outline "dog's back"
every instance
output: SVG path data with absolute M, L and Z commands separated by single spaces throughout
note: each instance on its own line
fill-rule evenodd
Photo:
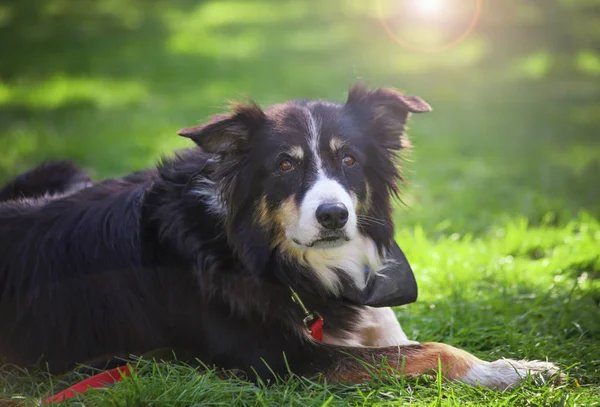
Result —
M 112 316 L 131 312 L 131 295 L 128 281 L 136 277 L 135 272 L 143 268 L 139 234 L 140 205 L 144 190 L 140 177 L 132 182 L 118 179 L 106 181 L 67 196 L 16 199 L 0 203 L 0 244 L 2 248 L 0 255 L 0 354 L 19 364 L 35 363 L 29 349 L 52 349 L 53 355 L 43 355 L 58 367 L 71 365 L 69 354 L 82 356 L 75 348 L 93 350 L 111 348 L 111 335 L 118 337 L 119 333 L 101 332 L 89 336 L 89 331 L 108 326 L 103 320 L 106 307 L 123 309 L 119 312 L 111 312 Z M 113 321 L 115 327 L 127 325 L 122 321 Z M 118 355 L 118 343 L 110 349 Z M 97 338 L 98 345 L 90 344 L 91 338 Z M 135 327 L 138 332 L 146 332 L 143 328 Z M 115 295 L 121 289 L 122 295 Z

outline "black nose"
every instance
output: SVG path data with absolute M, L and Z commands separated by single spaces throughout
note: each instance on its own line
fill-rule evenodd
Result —
M 319 223 L 325 228 L 333 230 L 338 229 L 344 227 L 348 220 L 348 211 L 345 205 L 338 203 L 331 204 L 323 204 L 318 207 L 316 211 L 316 216 Z

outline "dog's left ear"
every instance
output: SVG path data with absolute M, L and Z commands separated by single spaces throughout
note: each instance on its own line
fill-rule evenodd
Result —
M 245 170 L 240 166 L 243 160 L 239 160 L 239 155 L 247 151 L 249 146 L 248 142 L 253 136 L 267 121 L 266 113 L 257 105 L 252 103 L 234 105 L 231 113 L 214 116 L 208 123 L 194 127 L 181 129 L 177 134 L 191 139 L 206 152 L 219 154 L 227 158 L 221 162 L 227 163 L 221 168 L 224 172 L 218 174 L 226 180 L 221 184 L 226 185 L 221 192 L 225 195 L 225 199 L 228 203 L 225 224 L 229 243 L 235 252 L 238 258 L 248 272 L 254 274 L 262 274 L 266 269 L 270 259 L 271 251 L 269 244 L 261 232 L 253 225 L 252 220 L 247 214 L 253 204 L 252 198 L 253 192 Z
M 394 149 L 400 149 L 407 146 L 407 142 L 402 135 L 409 115 L 411 113 L 423 113 L 432 111 L 430 106 L 420 98 L 416 96 L 406 96 L 401 94 L 397 91 L 389 88 L 380 88 L 373 90 L 369 90 L 362 86 L 358 85 L 350 89 L 345 107 L 352 109 L 366 110 L 373 124 L 381 130 L 387 138 L 395 141 L 398 145 L 392 144 L 387 147 Z
M 244 144 L 253 132 L 262 126 L 266 120 L 266 116 L 262 109 L 255 103 L 249 104 L 238 104 L 233 106 L 233 112 L 229 114 L 222 114 L 214 116 L 208 123 L 197 126 L 179 130 L 178 135 L 192 139 L 197 145 L 207 152 L 225 154 L 234 152 L 243 148 Z

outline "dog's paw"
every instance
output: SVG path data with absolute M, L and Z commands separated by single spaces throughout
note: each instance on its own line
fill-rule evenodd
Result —
M 551 381 L 558 384 L 564 379 L 564 375 L 560 373 L 560 369 L 552 363 L 540 361 L 527 361 L 523 360 L 519 361 L 510 359 L 501 359 L 493 362 L 486 362 L 482 361 L 470 369 L 468 373 L 464 376 L 462 381 L 472 385 L 479 385 L 495 389 L 508 389 L 518 384 L 529 377 L 537 383 L 541 384 Z

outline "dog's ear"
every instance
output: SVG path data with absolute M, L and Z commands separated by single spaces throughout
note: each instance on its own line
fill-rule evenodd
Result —
M 380 88 L 373 90 L 369 90 L 362 86 L 356 84 L 349 92 L 346 107 L 352 109 L 358 109 L 362 111 L 366 111 L 373 125 L 382 131 L 388 142 L 393 139 L 398 145 L 390 145 L 389 148 L 400 149 L 407 146 L 407 142 L 402 135 L 409 115 L 411 113 L 424 113 L 432 110 L 430 106 L 420 98 L 416 96 L 406 96 L 401 94 L 395 90 L 388 88 Z
M 233 112 L 229 114 L 222 114 L 214 116 L 208 123 L 197 126 L 179 130 L 178 135 L 192 139 L 195 143 L 205 151 L 211 153 L 217 153 L 226 154 L 239 150 L 248 139 L 250 134 L 262 126 L 266 120 L 266 115 L 258 105 L 253 103 L 249 104 L 239 104 L 233 106 Z

